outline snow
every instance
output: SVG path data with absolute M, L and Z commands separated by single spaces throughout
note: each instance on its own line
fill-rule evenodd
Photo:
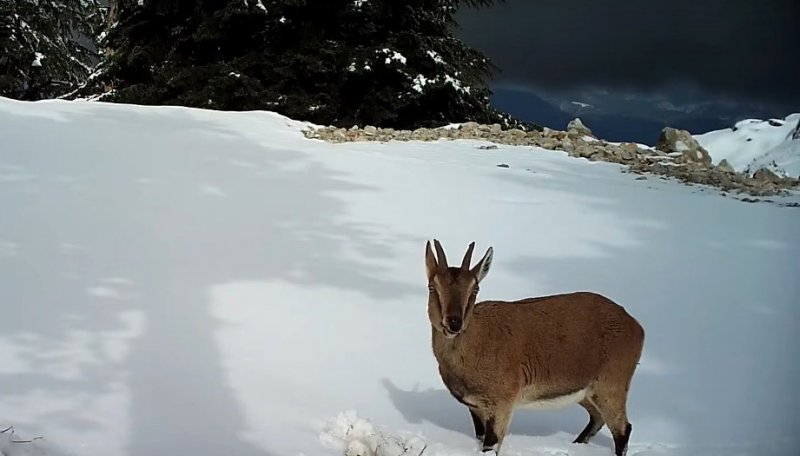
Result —
M 449 75 L 445 74 L 444 77 L 445 82 L 451 85 L 455 89 L 462 92 L 469 93 L 470 91 L 470 87 L 464 86 L 462 85 L 461 81 Z
M 800 442 L 794 426 L 800 408 L 797 322 L 800 315 L 800 220 L 795 209 L 767 203 L 752 204 L 651 176 L 641 181 L 612 164 L 569 158 L 566 153 L 502 145 L 496 150 L 479 150 L 480 141 L 329 143 L 306 139 L 300 132 L 311 125 L 268 112 L 231 113 L 193 109 L 59 101 L 27 103 L 0 98 L 0 304 L 0 430 L 13 425 L 20 438 L 44 437 L 29 444 L 14 444 L 0 436 L 0 451 L 7 455 L 193 455 L 379 455 L 465 456 L 478 454 L 468 412 L 445 391 L 431 351 L 423 252 L 425 241 L 436 236 L 454 259 L 473 241 L 479 251 L 494 246 L 494 267 L 482 285 L 481 298 L 508 299 L 586 289 L 612 296 L 641 321 L 647 333 L 643 358 L 632 384 L 628 410 L 633 427 L 629 455 L 796 455 Z M 587 420 L 579 406 L 557 411 L 517 410 L 503 455 L 611 456 L 611 440 L 605 428 L 588 446 L 570 444 Z M 800 201 L 796 194 L 775 201 Z
M 781 174 L 796 177 L 800 176 L 800 140 L 791 140 L 791 133 L 800 121 L 800 113 L 794 113 L 781 120 L 774 119 L 770 120 L 747 119 L 736 123 L 735 129 L 718 130 L 694 136 L 698 143 L 708 151 L 714 163 L 718 163 L 725 158 L 735 170 L 742 172 L 753 172 L 765 166 Z
M 385 60 L 385 64 L 389 65 L 392 61 L 396 61 L 402 64 L 406 64 L 407 60 L 405 56 L 398 52 L 387 48 L 384 48 L 377 52 L 388 55 Z
M 429 57 L 436 63 L 438 64 L 442 64 L 445 62 L 442 58 L 436 51 L 432 50 L 427 50 L 426 52 Z
M 415 91 L 421 93 L 424 91 L 425 85 L 434 84 L 441 82 L 439 76 L 431 79 L 427 78 L 423 74 L 418 74 L 411 80 L 412 84 L 411 88 Z M 458 91 L 468 93 L 470 92 L 470 88 L 462 86 L 461 81 L 449 75 L 445 74 L 443 79 L 445 84 L 448 84 Z
M 676 151 L 681 152 L 687 151 L 690 149 L 683 141 L 677 140 L 675 146 Z
M 42 65 L 42 59 L 44 59 L 45 58 L 43 54 L 39 52 L 35 52 L 35 57 L 33 63 L 32 61 L 32 66 L 35 67 L 41 67 Z
M 416 91 L 420 93 L 424 92 L 423 91 L 423 88 L 427 85 L 428 81 L 426 77 L 422 74 L 418 74 L 418 75 L 414 77 L 412 82 L 413 82 L 412 88 Z
M 785 141 L 770 149 L 762 155 L 756 157 L 749 163 L 745 169 L 748 173 L 752 173 L 763 167 L 765 167 L 780 175 L 793 177 L 797 178 L 800 177 L 800 140 L 795 139 Z
M 42 437 L 38 436 L 34 437 L 26 437 L 18 435 L 12 426 L 0 428 L 0 455 L 9 456 L 38 456 L 45 455 L 56 456 L 62 454 L 45 442 Z

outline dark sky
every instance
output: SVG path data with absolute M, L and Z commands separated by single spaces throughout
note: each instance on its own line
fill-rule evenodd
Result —
M 485 53 L 503 71 L 495 76 L 498 84 L 516 84 L 548 89 L 559 89 L 593 85 L 639 90 L 658 90 L 670 84 L 690 84 L 702 89 L 711 95 L 746 101 L 750 100 L 800 108 L 800 0 L 506 0 L 505 4 L 499 4 L 488 9 L 467 9 L 459 12 L 460 35 L 471 45 Z

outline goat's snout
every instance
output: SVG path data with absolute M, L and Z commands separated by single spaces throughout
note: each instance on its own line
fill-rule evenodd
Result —
M 457 333 L 462 330 L 463 321 L 460 316 L 449 316 L 445 318 L 445 325 L 448 330 L 453 333 Z

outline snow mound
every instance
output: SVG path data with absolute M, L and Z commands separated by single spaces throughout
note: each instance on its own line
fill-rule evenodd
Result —
M 386 456 L 419 455 L 423 454 L 427 448 L 427 444 L 420 438 L 412 435 L 398 436 L 377 429 L 368 421 L 358 417 L 357 413 L 351 410 L 340 414 L 334 419 L 329 422 L 320 436 L 322 443 L 329 447 L 340 449 L 345 456 Z
M 766 120 L 748 119 L 737 122 L 733 128 L 713 131 L 694 136 L 701 146 L 707 150 L 716 165 L 725 158 L 736 171 L 752 173 L 762 167 L 766 167 L 779 174 L 797 177 L 800 173 L 800 140 L 793 139 L 792 135 L 800 121 L 800 112 L 788 116 L 784 119 L 772 119 Z

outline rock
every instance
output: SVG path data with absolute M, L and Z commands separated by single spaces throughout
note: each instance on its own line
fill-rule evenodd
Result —
M 595 151 L 603 154 L 603 156 L 615 159 L 615 161 L 621 159 L 622 152 L 620 147 L 616 145 L 607 145 L 609 146 L 599 148 L 595 148 Z
M 477 131 L 480 125 L 476 122 L 466 122 L 459 127 L 459 130 L 468 131 Z
M 726 159 L 724 159 L 720 161 L 721 162 L 717 165 L 717 169 L 726 173 L 735 173 L 735 170 Z
M 710 171 L 709 176 L 709 180 L 712 184 L 717 185 L 725 189 L 729 189 L 733 184 L 730 173 L 718 167 Z
M 304 137 L 336 143 L 351 141 L 404 141 L 415 140 L 424 141 L 469 139 L 482 141 L 484 145 L 477 146 L 478 149 L 487 150 L 497 149 L 499 144 L 536 146 L 546 149 L 566 151 L 570 156 L 596 161 L 614 162 L 626 165 L 629 172 L 659 175 L 664 179 L 677 179 L 688 184 L 701 184 L 714 186 L 732 195 L 744 193 L 753 196 L 764 196 L 784 193 L 786 189 L 800 186 L 800 180 L 776 174 L 772 166 L 765 166 L 751 175 L 751 170 L 736 172 L 725 159 L 714 167 L 707 153 L 687 132 L 666 127 L 662 132 L 657 149 L 642 148 L 634 143 L 611 144 L 597 139 L 590 140 L 580 133 L 582 124 L 578 120 L 570 123 L 570 132 L 549 129 L 525 131 L 521 129 L 503 130 L 499 124 L 490 125 L 468 122 L 456 128 L 421 128 L 413 131 L 369 126 L 336 127 L 332 126 L 303 130 Z M 501 163 L 497 167 L 506 168 L 509 164 Z
M 435 129 L 427 128 L 421 128 L 421 133 L 423 140 L 428 141 L 434 141 L 441 138 L 442 137 Z
M 767 168 L 759 168 L 753 175 L 753 179 L 758 182 L 780 183 L 784 180 L 782 178 Z
M 543 133 L 537 130 L 531 130 L 533 131 L 526 132 L 525 137 L 534 140 L 541 138 L 543 135 Z
M 572 140 L 570 140 L 570 138 L 565 137 L 560 141 L 560 145 L 561 149 L 569 153 L 570 154 L 572 153 L 574 149 L 574 145 Z
M 639 149 L 637 145 L 633 143 L 622 143 L 619 147 L 620 152 L 620 156 L 625 160 L 634 160 L 637 156 Z
M 673 154 L 676 153 L 680 154 L 675 161 L 677 163 L 697 163 L 709 167 L 712 163 L 711 158 L 707 151 L 694 139 L 688 131 L 676 129 L 671 127 L 665 127 L 658 139 L 656 148 L 664 152 Z
M 345 129 L 335 129 L 333 133 L 334 138 L 343 141 L 347 139 L 347 133 Z
M 583 143 L 575 147 L 571 154 L 572 156 L 579 157 L 587 158 L 593 155 L 596 149 L 589 144 Z
M 619 160 L 614 160 L 614 155 L 612 151 L 608 148 L 598 147 L 594 147 L 592 153 L 588 158 L 592 161 L 612 161 L 616 162 Z
M 709 174 L 707 170 L 694 170 L 689 173 L 689 181 L 696 183 L 705 184 L 709 183 Z
M 712 162 L 711 157 L 705 149 L 699 148 L 701 149 L 694 150 L 684 151 L 681 156 L 676 159 L 676 163 L 692 163 L 701 164 L 706 167 L 711 166 Z
M 558 141 L 553 138 L 547 137 L 548 138 L 543 138 L 539 141 L 538 145 L 543 148 L 551 150 L 555 149 L 559 143 L 558 142 Z
M 573 120 L 568 123 L 567 128 L 568 133 L 572 133 L 576 134 L 581 137 L 585 136 L 589 136 L 594 137 L 594 136 L 590 129 L 578 118 L 574 118 Z

